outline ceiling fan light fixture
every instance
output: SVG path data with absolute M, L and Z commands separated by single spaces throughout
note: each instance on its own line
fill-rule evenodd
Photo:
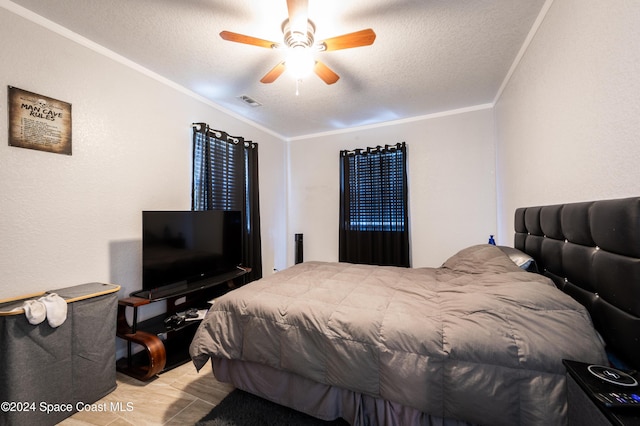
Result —
M 315 63 L 312 50 L 304 47 L 294 47 L 289 49 L 288 56 L 285 62 L 287 71 L 297 80 L 301 80 L 309 76 L 313 71 Z
M 315 24 L 308 17 L 308 0 L 286 0 L 288 13 L 288 18 L 283 21 L 281 27 L 284 38 L 284 43 L 278 43 L 238 33 L 227 31 L 222 31 L 219 36 L 224 40 L 271 49 L 287 49 L 288 57 L 277 64 L 260 79 L 261 84 L 271 84 L 286 71 L 294 77 L 298 86 L 302 79 L 313 72 L 325 83 L 329 85 L 336 83 L 340 77 L 334 71 L 321 61 L 315 59 L 314 55 L 318 52 L 339 50 L 372 45 L 376 37 L 375 32 L 370 28 L 325 39 L 315 43 Z
M 293 27 L 288 18 L 282 24 L 282 33 L 283 31 L 285 45 L 290 48 L 299 47 L 309 47 L 313 46 L 315 39 L 315 25 L 311 20 L 307 20 L 307 24 L 302 29 Z

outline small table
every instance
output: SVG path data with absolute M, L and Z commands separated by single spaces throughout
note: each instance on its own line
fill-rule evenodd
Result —
M 603 392 L 627 392 L 640 393 L 640 385 L 633 387 L 624 387 L 609 383 L 595 376 L 588 371 L 589 364 L 575 361 L 563 360 L 567 373 L 568 421 L 569 426 L 575 425 L 586 426 L 592 425 L 597 426 L 605 425 L 632 426 L 640 425 L 640 406 L 613 408 L 608 408 L 596 398 L 595 394 Z M 640 375 L 636 372 L 628 372 L 640 382 Z

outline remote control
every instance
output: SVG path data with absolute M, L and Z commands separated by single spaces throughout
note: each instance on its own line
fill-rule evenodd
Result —
M 607 407 L 613 408 L 620 407 L 640 407 L 640 393 L 609 392 L 602 393 L 595 393 L 596 398 L 600 401 Z
M 197 318 L 198 316 L 198 309 L 194 308 L 189 308 L 185 313 L 186 318 Z

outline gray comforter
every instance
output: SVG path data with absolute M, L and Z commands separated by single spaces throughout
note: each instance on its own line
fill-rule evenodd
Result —
M 193 362 L 199 370 L 211 356 L 261 363 L 325 383 L 399 403 L 434 415 L 488 425 L 543 424 L 561 424 L 567 418 L 563 358 L 605 364 L 606 356 L 586 310 L 543 276 L 522 271 L 498 248 L 486 244 L 462 250 L 438 268 L 398 268 L 338 263 L 306 262 L 230 292 L 216 301 L 200 326 L 190 348 Z

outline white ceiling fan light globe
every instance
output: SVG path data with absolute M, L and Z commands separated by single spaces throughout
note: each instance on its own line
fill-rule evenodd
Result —
M 290 49 L 288 56 L 285 62 L 288 72 L 297 80 L 301 80 L 307 77 L 312 73 L 315 63 L 311 48 L 295 47 Z

